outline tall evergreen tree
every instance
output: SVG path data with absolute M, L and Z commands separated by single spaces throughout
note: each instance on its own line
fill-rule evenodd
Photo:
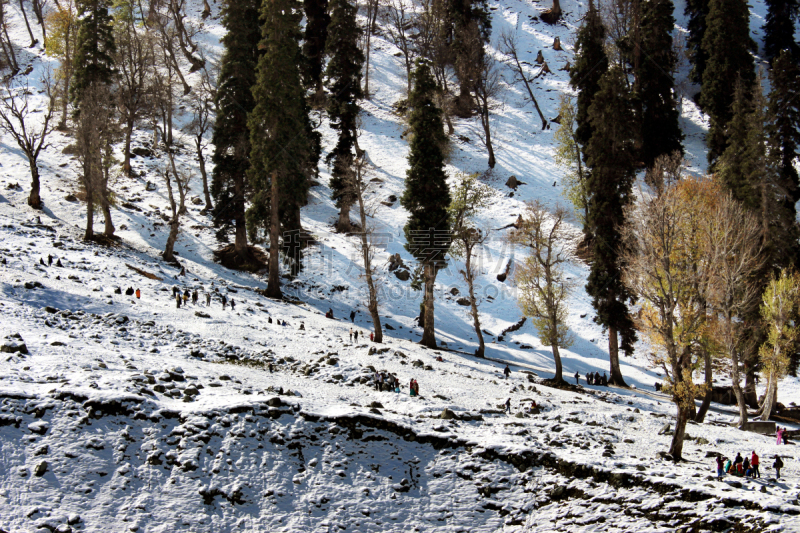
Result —
M 800 48 L 795 40 L 795 23 L 800 13 L 800 0 L 766 0 L 768 10 L 764 27 L 764 48 L 766 57 L 772 62 L 782 50 L 788 50 L 796 64 L 800 61 Z
M 706 18 L 707 28 L 703 38 L 702 47 L 707 57 L 707 62 L 703 73 L 700 106 L 710 119 L 710 126 L 706 138 L 709 163 L 714 164 L 726 148 L 725 129 L 732 115 L 731 106 L 733 102 L 734 82 L 739 76 L 749 91 L 755 77 L 754 62 L 750 50 L 755 50 L 755 43 L 749 35 L 749 10 L 746 0 L 709 0 L 709 12 Z
M 408 158 L 409 164 L 406 180 L 406 187 L 401 199 L 401 204 L 410 214 L 404 229 L 407 250 L 422 264 L 425 286 L 421 320 L 423 320 L 424 330 L 420 343 L 430 348 L 436 348 L 434 324 L 434 287 L 437 272 L 446 265 L 446 255 L 450 246 L 451 232 L 448 210 L 451 199 L 444 169 L 444 156 L 441 148 L 445 141 L 441 111 L 435 104 L 434 99 L 437 88 L 427 61 L 417 60 L 413 78 L 413 88 L 409 98 L 410 113 L 409 124 L 412 134 Z
M 600 80 L 599 88 L 588 111 L 593 132 L 585 153 L 592 172 L 587 183 L 589 196 L 588 225 L 593 236 L 593 260 L 586 290 L 592 297 L 597 316 L 595 321 L 607 329 L 609 337 L 610 381 L 616 385 L 626 386 L 619 367 L 619 348 L 631 355 L 636 336 L 628 305 L 634 298 L 623 283 L 619 259 L 622 250 L 621 231 L 624 221 L 624 209 L 632 200 L 632 187 L 635 176 L 636 160 L 635 145 L 636 135 L 634 113 L 624 74 L 619 67 L 612 67 Z
M 757 211 L 760 202 L 754 184 L 748 179 L 749 173 L 748 169 L 747 148 L 750 116 L 752 109 L 748 88 L 742 79 L 738 78 L 735 83 L 734 98 L 731 108 L 732 116 L 726 127 L 726 148 L 720 157 L 716 167 L 716 172 L 725 188 L 732 194 L 733 198 L 752 211 Z
M 214 145 L 212 182 L 211 191 L 214 198 L 213 219 L 215 226 L 219 228 L 217 235 L 222 240 L 227 239 L 227 233 L 232 226 L 235 230 L 234 250 L 239 262 L 246 265 L 250 262 L 248 254 L 245 203 L 251 192 L 246 174 L 250 165 L 250 134 L 247 117 L 254 107 L 252 88 L 256 80 L 256 68 L 259 56 L 258 46 L 260 37 L 259 18 L 259 2 L 255 0 L 229 0 L 224 5 L 222 22 L 227 32 L 222 41 L 225 48 L 222 56 L 216 97 L 217 113 L 212 139 Z
M 319 95 L 323 92 L 323 82 L 322 78 L 324 58 L 328 33 L 328 28 L 331 18 L 328 12 L 329 0 L 303 0 L 306 20 L 303 47 L 303 51 L 305 58 L 303 73 L 304 86 Z
M 590 0 L 589 7 L 582 24 L 577 33 L 574 62 L 570 71 L 570 84 L 577 93 L 576 132 L 575 137 L 585 152 L 587 146 L 592 136 L 592 128 L 589 118 L 589 109 L 595 96 L 599 89 L 599 82 L 608 69 L 608 59 L 604 47 L 606 35 L 606 31 L 600 15 L 593 2 Z
M 97 83 L 108 85 L 112 82 L 114 75 L 114 57 L 116 50 L 113 29 L 113 19 L 109 11 L 110 3 L 106 0 L 82 0 L 77 3 L 79 18 L 77 40 L 73 61 L 74 69 L 70 92 L 71 101 L 79 110 L 83 94 L 87 89 Z
M 279 254 L 281 212 L 293 209 L 298 203 L 298 198 L 307 188 L 308 179 L 313 173 L 313 141 L 308 134 L 308 110 L 300 70 L 303 58 L 300 46 L 302 12 L 300 0 L 272 0 L 263 3 L 261 13 L 263 22 L 262 39 L 258 46 L 263 52 L 258 61 L 255 84 L 252 90 L 255 105 L 248 117 L 251 144 L 249 178 L 255 193 L 250 219 L 251 223 L 268 223 L 270 238 L 270 256 L 267 295 L 280 298 Z
M 707 57 L 702 45 L 703 38 L 706 30 L 706 17 L 708 13 L 709 4 L 709 0 L 687 0 L 684 11 L 684 15 L 688 17 L 687 28 L 688 32 L 687 47 L 692 65 L 691 80 L 697 83 L 701 83 Z
M 332 197 L 340 211 L 336 229 L 343 232 L 351 230 L 350 209 L 356 199 L 352 189 L 353 151 L 356 138 L 357 118 L 360 111 L 359 101 L 363 96 L 361 85 L 361 72 L 364 61 L 364 56 L 359 46 L 359 39 L 362 33 L 356 22 L 357 6 L 349 0 L 331 0 L 331 20 L 326 48 L 330 59 L 325 72 L 329 92 L 328 112 L 333 127 L 338 131 L 338 142 L 328 158 L 333 159 L 332 178 L 330 182 Z
M 768 109 L 768 132 L 771 148 L 775 152 L 778 162 L 780 181 L 787 192 L 788 208 L 795 214 L 795 205 L 800 199 L 800 178 L 794 164 L 798 159 L 800 144 L 800 68 L 788 50 L 783 50 L 774 61 L 770 74 L 771 86 Z
M 636 98 L 641 108 L 641 149 L 640 158 L 646 168 L 651 168 L 657 157 L 677 151 L 683 152 L 682 143 L 683 136 L 678 121 L 679 115 L 675 98 L 673 73 L 675 68 L 676 58 L 673 50 L 671 33 L 674 27 L 673 6 L 672 0 L 651 0 L 641 3 L 641 19 L 639 32 L 641 36 L 641 59 L 635 72 L 636 82 L 634 89 Z

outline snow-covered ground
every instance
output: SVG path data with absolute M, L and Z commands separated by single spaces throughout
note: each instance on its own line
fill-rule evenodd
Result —
M 503 363 L 472 358 L 476 343 L 470 317 L 451 290 L 465 291 L 456 259 L 438 276 L 437 335 L 448 350 L 430 351 L 415 345 L 420 294 L 385 269 L 388 256 L 397 252 L 411 265 L 401 230 L 407 215 L 395 200 L 390 207 L 377 203 L 402 194 L 407 150 L 401 121 L 391 110 L 405 86 L 401 61 L 392 45 L 378 35 L 371 59 L 371 100 L 364 103 L 362 145 L 373 164 L 375 224 L 387 241 L 378 255 L 384 299 L 380 313 L 390 327 L 385 345 L 371 345 L 354 241 L 331 231 L 336 212 L 329 198 L 327 168 L 303 211 L 303 224 L 318 240 L 306 256 L 306 269 L 285 290 L 303 303 L 272 302 L 254 291 L 266 285 L 262 277 L 227 270 L 213 263 L 214 231 L 199 205 L 191 204 L 176 249 L 188 275 L 177 280 L 178 269 L 159 261 L 168 230 L 161 216 L 168 211 L 159 155 L 132 159 L 137 178 L 118 178 L 113 185 L 121 204 L 113 213 L 121 242 L 113 249 L 81 242 L 86 206 L 64 198 L 76 189 L 77 162 L 61 152 L 72 141 L 57 132 L 42 157 L 44 213 L 27 208 L 28 164 L 8 137 L 0 145 L 0 336 L 20 334 L 31 354 L 2 355 L 0 373 L 0 530 L 7 531 L 542 531 L 800 530 L 800 453 L 794 445 L 777 447 L 774 438 L 745 433 L 729 426 L 736 412 L 716 404 L 703 425 L 688 425 L 687 462 L 675 466 L 656 455 L 667 448 L 671 437 L 657 433 L 675 414 L 668 398 L 652 393 L 660 371 L 648 367 L 645 344 L 621 366 L 632 391 L 591 387 L 571 393 L 540 384 L 553 373 L 552 357 L 529 322 L 500 340 L 498 335 L 521 318 L 511 283 L 495 279 L 507 262 L 525 254 L 506 245 L 501 228 L 514 221 L 528 199 L 562 205 L 560 169 L 553 164 L 553 130 L 541 131 L 535 111 L 518 86 L 506 85 L 493 119 L 498 166 L 488 174 L 476 119 L 455 121 L 457 136 L 447 172 L 482 172 L 481 180 L 496 189 L 493 202 L 479 220 L 494 235 L 483 256 L 480 309 L 489 358 L 512 363 L 512 379 L 502 380 Z M 568 91 L 566 72 L 558 70 L 572 59 L 573 33 L 586 4 L 565 0 L 563 23 L 550 27 L 532 18 L 549 5 L 523 1 L 492 1 L 493 35 L 516 28 L 524 58 L 531 63 L 540 49 L 554 74 L 536 79 L 536 95 L 548 119 L 556 117 L 559 93 Z M 582 286 L 589 269 L 582 264 L 570 270 L 579 287 L 571 298 L 569 324 L 576 343 L 562 354 L 566 375 L 607 370 L 607 338 L 592 321 L 593 311 Z M 748 454 L 754 450 L 762 457 L 762 480 L 714 480 L 712 454 Z M 690 172 L 704 171 L 703 118 L 686 94 L 681 118 Z M 215 295 L 212 304 L 176 309 L 171 290 L 174 285 Z M 212 60 L 220 55 L 218 19 L 208 19 L 198 37 Z M 375 370 L 395 373 L 403 385 L 402 394 L 375 391 L 370 382 Z M 50 60 L 37 48 L 19 51 L 33 67 L 32 82 Z M 781 381 L 778 398 L 786 405 L 800 397 L 798 379 Z M 28 44 L 17 6 L 9 5 L 14 42 Z M 753 32 L 758 39 L 765 9 L 760 1 L 753 6 Z M 179 164 L 197 173 L 188 138 Z M 777 452 L 785 458 L 781 482 L 770 467 Z M 406 384 L 414 377 L 420 384 L 422 398 L 409 397 Z M 520 410 L 533 399 L 543 410 L 528 416 Z M 235 311 L 221 309 L 220 294 L 236 301 Z M 147 146 L 151 133 L 141 130 L 133 146 Z M 511 174 L 524 183 L 514 192 L 504 185 Z M 335 134 L 322 122 L 325 145 L 332 147 Z M 127 287 L 142 289 L 142 299 L 123 295 Z M 51 254 L 62 266 L 40 266 Z M 348 339 L 351 326 L 362 334 L 356 343 Z M 560 37 L 564 52 L 552 50 L 553 38 Z M 354 327 L 343 317 L 358 309 Z M 149 272 L 160 279 L 146 278 L 129 267 Z M 198 177 L 191 196 L 202 196 Z M 676 16 L 681 24 L 683 5 L 677 4 Z M 501 412 L 510 397 L 512 414 Z M 330 307 L 338 320 L 323 318 Z

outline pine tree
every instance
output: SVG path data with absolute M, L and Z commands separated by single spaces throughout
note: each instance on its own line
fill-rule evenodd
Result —
M 308 137 L 308 110 L 300 70 L 303 58 L 300 46 L 302 10 L 299 0 L 273 0 L 263 3 L 261 15 L 263 21 L 262 38 L 258 46 L 263 52 L 258 61 L 255 84 L 252 91 L 255 105 L 248 117 L 251 149 L 250 155 L 251 163 L 248 175 L 255 194 L 249 222 L 261 224 L 268 223 L 270 238 L 270 256 L 267 295 L 280 298 L 279 246 L 282 211 L 292 210 L 299 204 L 298 197 L 306 191 L 308 179 L 313 173 L 313 140 Z
M 77 3 L 79 19 L 76 50 L 73 60 L 74 69 L 70 92 L 71 102 L 79 109 L 83 94 L 86 90 L 96 84 L 111 85 L 114 75 L 114 56 L 116 52 L 113 29 L 113 19 L 109 11 L 109 2 L 105 0 L 83 0 Z
M 759 199 L 753 183 L 748 179 L 750 173 L 748 169 L 749 165 L 747 155 L 750 115 L 753 109 L 745 83 L 739 77 L 735 84 L 734 98 L 732 106 L 732 116 L 727 125 L 726 134 L 726 148 L 720 157 L 716 166 L 716 172 L 725 188 L 732 194 L 733 198 L 752 211 L 757 211 L 759 204 Z
M 225 49 L 222 57 L 216 97 L 217 113 L 212 140 L 214 145 L 212 182 L 211 191 L 214 198 L 213 219 L 215 226 L 219 228 L 217 235 L 222 240 L 227 239 L 227 232 L 232 226 L 236 229 L 234 249 L 240 263 L 249 264 L 245 208 L 245 203 L 250 194 L 250 189 L 246 174 L 250 165 L 250 134 L 247 117 L 254 107 L 254 98 L 251 90 L 256 80 L 256 67 L 259 56 L 258 44 L 260 39 L 259 16 L 259 3 L 255 0 L 231 0 L 225 3 L 222 22 L 227 31 L 222 40 Z
M 325 50 L 328 36 L 328 28 L 331 18 L 328 12 L 329 0 L 304 0 L 304 6 L 306 21 L 303 48 L 305 59 L 303 71 L 303 78 L 305 86 L 317 94 L 321 94 L 323 89 L 322 79 Z
M 749 33 L 749 9 L 745 0 L 710 0 L 708 14 L 706 18 L 707 29 L 703 38 L 702 48 L 708 58 L 703 73 L 700 106 L 710 119 L 710 126 L 706 138 L 708 150 L 708 161 L 713 165 L 726 148 L 725 129 L 732 115 L 731 106 L 733 102 L 734 82 L 739 76 L 745 83 L 745 87 L 749 90 L 755 77 L 754 62 L 750 51 L 756 47 Z
M 331 20 L 326 48 L 328 54 L 331 58 L 325 72 L 329 93 L 328 112 L 332 125 L 339 133 L 337 144 L 328 157 L 333 159 L 332 178 L 330 182 L 332 197 L 340 211 L 337 226 L 338 231 L 345 232 L 351 230 L 350 209 L 356 199 L 352 190 L 353 150 L 356 138 L 357 119 L 360 109 L 358 102 L 363 96 L 361 85 L 361 73 L 364 57 L 359 46 L 359 39 L 362 33 L 356 22 L 356 5 L 349 0 L 331 0 Z
M 590 0 L 589 9 L 577 33 L 574 62 L 570 71 L 570 83 L 573 89 L 578 92 L 576 119 L 576 138 L 585 151 L 592 136 L 592 128 L 589 118 L 589 109 L 596 94 L 599 89 L 599 81 L 608 69 L 608 58 L 604 49 L 606 31 L 599 13 L 594 4 Z
M 691 79 L 696 83 L 701 83 L 704 70 L 707 59 L 707 56 L 702 46 L 702 42 L 706 29 L 706 17 L 708 13 L 709 4 L 709 0 L 687 0 L 685 7 L 684 13 L 688 18 L 687 28 L 689 35 L 687 41 L 687 46 L 689 53 L 690 60 L 693 66 L 691 73 Z
M 674 28 L 673 7 L 672 0 L 651 0 L 641 3 L 641 23 L 639 31 L 642 36 L 641 47 L 641 59 L 635 73 L 636 79 L 634 90 L 641 109 L 641 160 L 646 168 L 651 168 L 656 158 L 661 155 L 683 152 L 682 143 L 683 136 L 678 122 L 679 116 L 675 99 L 673 74 L 676 62 L 671 33 Z
M 768 131 L 771 148 L 778 158 L 779 180 L 787 192 L 788 209 L 793 213 L 792 218 L 796 218 L 795 204 L 800 200 L 800 178 L 793 163 L 798 159 L 798 149 L 800 145 L 800 68 L 788 51 L 784 49 L 773 62 L 773 67 L 770 73 L 771 83 L 771 91 L 769 96 L 768 113 L 769 122 Z
M 409 124 L 412 134 L 408 158 L 409 164 L 406 180 L 406 187 L 400 203 L 410 214 L 404 229 L 407 250 L 422 264 L 425 284 L 425 290 L 422 309 L 424 328 L 421 344 L 430 348 L 436 348 L 434 325 L 434 285 L 438 270 L 446 265 L 445 256 L 449 249 L 451 232 L 448 211 L 451 199 L 444 167 L 444 156 L 441 148 L 445 139 L 441 110 L 435 105 L 434 100 L 437 88 L 427 61 L 417 60 L 413 78 L 413 88 L 409 98 L 410 113 Z
M 613 67 L 604 74 L 588 112 L 593 134 L 586 149 L 587 162 L 591 168 L 588 184 L 589 200 L 588 225 L 593 236 L 593 260 L 586 290 L 592 297 L 597 316 L 595 320 L 609 331 L 610 381 L 621 386 L 626 386 L 619 367 L 619 348 L 631 355 L 636 336 L 627 305 L 634 298 L 623 283 L 619 260 L 621 249 L 621 230 L 624 223 L 624 210 L 632 200 L 632 185 L 635 178 L 636 157 L 634 144 L 636 137 L 634 114 L 624 74 L 619 67 Z
M 794 39 L 795 29 L 795 22 L 800 14 L 800 2 L 796 0 L 766 0 L 768 10 L 764 27 L 764 44 L 765 56 L 771 62 L 784 50 L 788 50 L 796 64 L 800 61 L 800 48 Z

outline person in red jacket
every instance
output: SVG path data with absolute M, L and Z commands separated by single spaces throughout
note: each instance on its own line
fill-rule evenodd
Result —
M 759 466 L 760 462 L 759 456 L 753 450 L 751 457 L 752 477 L 756 477 L 760 478 Z

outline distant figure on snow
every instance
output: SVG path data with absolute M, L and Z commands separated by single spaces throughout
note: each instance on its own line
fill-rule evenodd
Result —
M 779 455 L 775 455 L 775 460 L 773 464 L 773 468 L 776 470 L 776 478 L 780 480 L 780 471 L 783 467 L 784 465 Z
M 781 428 L 780 426 L 777 426 L 776 433 L 777 441 L 777 445 L 782 445 L 784 440 L 783 437 L 785 430 L 785 428 Z
M 329 309 L 326 314 L 326 318 L 333 319 L 334 317 L 332 309 L 329 308 Z
M 759 472 L 760 459 L 754 450 L 751 456 L 751 462 L 750 462 L 752 470 L 752 477 L 756 477 L 760 478 L 760 470 Z
M 576 371 L 575 376 L 574 376 L 576 380 L 576 385 L 579 385 L 579 382 L 580 376 L 578 371 Z
M 511 400 L 512 399 L 508 398 L 505 403 L 505 409 L 506 413 L 510 413 L 511 405 Z
M 374 342 L 374 334 L 372 331 L 369 336 L 370 340 L 370 342 Z
M 511 373 L 510 369 L 508 365 L 506 365 L 503 372 L 505 376 L 506 380 L 507 379 L 509 378 Z
M 232 311 L 235 309 L 235 300 L 232 298 L 231 297 L 230 303 Z
M 357 344 L 358 340 L 359 332 L 360 331 L 356 330 L 354 332 L 354 340 Z
M 353 338 L 353 330 L 354 329 L 350 328 L 349 333 L 349 341 L 352 342 Z
M 353 309 L 350 314 L 351 323 L 354 322 L 354 319 L 356 315 L 356 313 Z
M 53 256 L 49 254 L 48 257 L 48 266 L 52 266 L 53 260 Z
M 175 296 L 176 302 L 176 307 L 179 309 L 181 306 L 181 298 L 180 294 L 179 294 Z
M 303 324 L 301 321 L 301 324 L 299 328 L 299 330 L 305 330 L 304 322 Z
M 225 295 L 222 295 L 222 306 L 223 310 L 225 310 L 227 305 L 227 299 Z
M 190 299 L 190 294 L 188 289 L 184 290 L 183 299 L 184 304 L 188 304 L 188 300 Z
M 268 317 L 268 323 L 271 324 L 273 323 L 273 321 L 271 317 Z
M 64 266 L 62 264 L 59 258 L 56 263 L 56 266 L 60 268 Z
M 211 303 L 211 295 L 208 291 L 206 294 L 206 306 L 209 307 L 210 307 Z
M 141 297 L 141 292 L 139 288 L 137 288 L 135 292 L 135 295 L 137 299 L 140 299 Z

